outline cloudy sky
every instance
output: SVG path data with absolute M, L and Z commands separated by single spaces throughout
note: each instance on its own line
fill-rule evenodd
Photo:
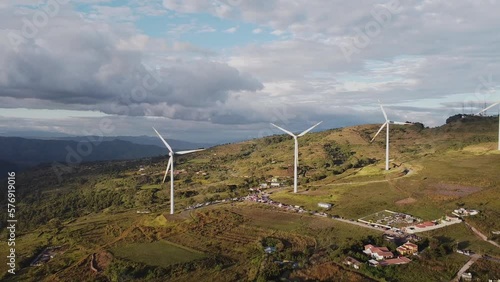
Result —
M 225 142 L 252 138 L 277 133 L 268 126 L 271 121 L 297 132 L 319 121 L 324 121 L 318 130 L 359 124 L 384 122 L 376 100 L 383 101 L 392 120 L 424 122 L 428 126 L 442 125 L 447 117 L 463 111 L 470 112 L 500 99 L 497 83 L 500 79 L 500 1 L 492 0 L 433 1 L 399 0 L 376 1 L 246 0 L 150 0 L 124 1 L 102 0 L 1 0 L 0 5 L 0 131 L 44 131 L 80 135 L 102 133 L 106 135 L 154 135 L 150 126 L 155 126 L 169 138 L 206 142 Z

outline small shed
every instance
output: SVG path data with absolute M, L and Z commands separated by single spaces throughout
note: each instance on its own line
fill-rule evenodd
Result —
M 318 202 L 318 207 L 320 207 L 326 209 L 331 209 L 332 205 L 333 204 L 320 202 L 319 204 Z

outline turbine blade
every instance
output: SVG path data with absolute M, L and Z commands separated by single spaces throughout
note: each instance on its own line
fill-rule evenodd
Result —
M 306 134 L 317 126 L 323 122 L 321 121 L 319 122 L 313 126 L 299 134 L 298 137 L 300 137 Z
M 163 180 L 162 184 L 163 183 L 164 183 L 168 174 L 168 172 L 171 166 L 172 162 L 172 158 L 170 156 L 167 166 Z
M 476 114 L 477 115 L 482 113 L 486 111 L 495 106 L 500 104 L 500 102 L 496 102 L 498 103 L 495 103 L 485 108 Z
M 179 151 L 174 153 L 177 155 L 182 155 L 191 153 L 206 150 L 204 149 L 195 149 L 195 150 Z
M 381 109 L 386 121 L 388 121 L 388 117 L 381 103 L 380 104 L 380 100 L 379 99 L 379 104 Z
M 171 152 L 173 152 L 172 148 L 170 146 L 165 140 L 153 126 L 154 131 L 157 133 L 157 134 L 168 149 Z
M 272 123 L 271 124 L 271 125 L 279 129 L 284 132 L 293 137 L 296 137 L 293 133 L 278 126 Z
M 370 143 L 373 142 L 373 141 L 382 130 L 387 124 L 387 122 L 383 124 L 377 132 L 370 142 Z

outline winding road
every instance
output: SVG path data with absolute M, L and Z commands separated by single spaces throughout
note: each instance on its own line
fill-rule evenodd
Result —
M 473 254 L 470 259 L 458 272 L 456 276 L 451 282 L 456 282 L 460 281 L 461 276 L 480 258 L 481 258 L 481 255 L 477 254 Z

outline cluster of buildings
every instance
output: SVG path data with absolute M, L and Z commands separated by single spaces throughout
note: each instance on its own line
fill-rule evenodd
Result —
M 278 178 L 273 178 L 268 181 L 259 184 L 259 188 L 263 189 L 270 188 L 281 187 L 282 185 Z
M 408 242 L 399 247 L 395 250 L 401 255 L 396 257 L 387 247 L 380 247 L 374 246 L 370 244 L 364 246 L 364 253 L 370 256 L 371 258 L 368 262 L 370 266 L 374 266 L 375 267 L 380 266 L 395 265 L 406 264 L 412 261 L 404 256 L 411 255 L 415 255 L 418 251 L 418 246 L 410 242 Z
M 456 252 L 464 255 L 471 256 L 475 254 L 473 251 L 469 250 L 465 250 L 457 249 L 457 251 Z
M 246 198 L 241 198 L 237 197 L 235 198 L 229 198 L 220 200 L 216 200 L 208 202 L 203 203 L 199 203 L 186 207 L 185 210 L 192 210 L 206 206 L 222 203 L 229 202 L 237 202 L 242 201 Z
M 364 246 L 363 253 L 369 256 L 368 265 L 375 267 L 381 266 L 396 265 L 406 264 L 412 261 L 405 256 L 417 254 L 418 250 L 418 246 L 410 242 L 407 242 L 396 249 L 400 256 L 396 256 L 386 247 L 380 247 L 369 244 Z M 346 265 L 354 268 L 359 270 L 363 263 L 353 258 L 348 256 L 342 263 Z
M 477 215 L 480 212 L 477 210 L 472 210 L 474 209 L 468 210 L 464 208 L 458 208 L 460 209 L 456 209 L 451 213 L 454 215 L 458 217 L 469 216 Z
M 267 204 L 275 207 L 283 209 L 288 211 L 300 213 L 304 213 L 308 212 L 308 211 L 301 207 L 296 205 L 290 205 L 284 204 L 271 200 L 267 194 L 262 194 L 259 198 L 259 194 L 251 194 L 242 199 L 254 202 Z

